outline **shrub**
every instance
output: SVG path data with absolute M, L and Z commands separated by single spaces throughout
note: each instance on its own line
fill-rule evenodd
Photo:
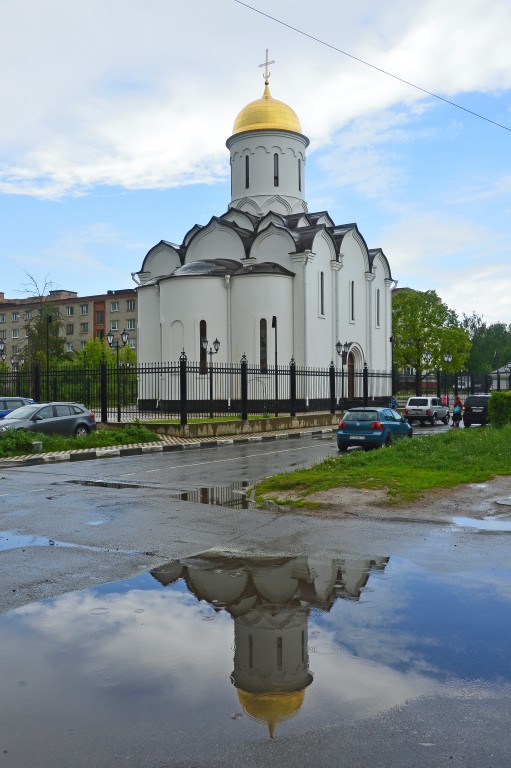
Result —
M 7 456 L 29 454 L 33 452 L 33 448 L 32 444 L 34 440 L 38 440 L 39 437 L 28 431 L 23 429 L 13 429 L 3 433 L 0 439 L 0 456 L 3 457 Z
M 511 423 L 511 391 L 492 391 L 492 392 L 488 405 L 488 411 L 489 419 L 495 427 L 501 427 L 507 424 Z

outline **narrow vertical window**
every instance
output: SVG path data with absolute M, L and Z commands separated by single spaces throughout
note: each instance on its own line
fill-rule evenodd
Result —
M 355 285 L 354 281 L 350 281 L 350 319 L 353 323 L 355 320 Z
M 301 165 L 301 160 L 299 157 L 298 162 L 298 189 L 301 193 L 302 187 L 301 180 L 302 176 Z
M 278 637 L 277 640 L 277 668 L 278 670 L 282 670 L 283 660 L 283 655 L 282 650 L 283 652 L 282 643 L 282 637 Z
M 249 634 L 249 655 L 248 664 L 250 669 L 254 668 L 253 667 L 253 636 Z
M 203 344 L 202 343 L 203 339 L 207 339 L 207 324 L 205 320 L 201 320 L 199 326 L 199 338 L 200 360 L 200 373 L 207 373 L 207 349 L 203 348 Z
M 324 272 L 320 272 L 320 315 L 324 315 L 325 314 L 324 291 Z
M 267 373 L 268 358 L 267 353 L 267 323 L 266 319 L 260 319 L 260 369 L 261 373 Z
M 247 190 L 249 188 L 250 178 L 250 177 L 249 156 L 247 154 L 245 157 L 245 186 Z
M 274 186 L 279 186 L 279 160 L 278 155 L 276 152 L 274 155 Z
M 381 290 L 377 289 L 376 294 L 376 326 L 380 328 L 380 291 Z

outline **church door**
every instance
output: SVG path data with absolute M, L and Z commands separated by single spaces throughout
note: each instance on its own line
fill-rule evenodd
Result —
M 348 400 L 352 401 L 355 396 L 355 378 L 354 374 L 355 368 L 353 355 L 349 353 L 347 363 L 348 387 L 347 386 L 348 391 L 347 394 Z

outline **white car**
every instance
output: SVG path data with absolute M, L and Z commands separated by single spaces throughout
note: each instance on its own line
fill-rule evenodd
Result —
M 440 420 L 446 425 L 449 423 L 449 407 L 443 405 L 441 399 L 437 397 L 427 396 L 416 397 L 409 398 L 404 410 L 404 416 L 410 425 L 415 421 L 419 421 L 423 424 L 428 423 L 433 426 Z

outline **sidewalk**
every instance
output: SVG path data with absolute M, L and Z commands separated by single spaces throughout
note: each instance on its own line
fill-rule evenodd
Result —
M 41 453 L 5 458 L 0 458 L 0 468 L 46 464 L 67 461 L 81 461 L 117 457 L 122 457 L 185 450 L 216 447 L 224 445 L 266 442 L 281 439 L 296 439 L 325 434 L 332 435 L 337 431 L 337 427 L 309 428 L 291 429 L 283 431 L 276 431 L 248 436 L 237 436 L 222 438 L 205 437 L 201 438 L 186 438 L 165 436 L 153 443 L 139 443 L 90 449 L 78 449 L 67 451 Z

